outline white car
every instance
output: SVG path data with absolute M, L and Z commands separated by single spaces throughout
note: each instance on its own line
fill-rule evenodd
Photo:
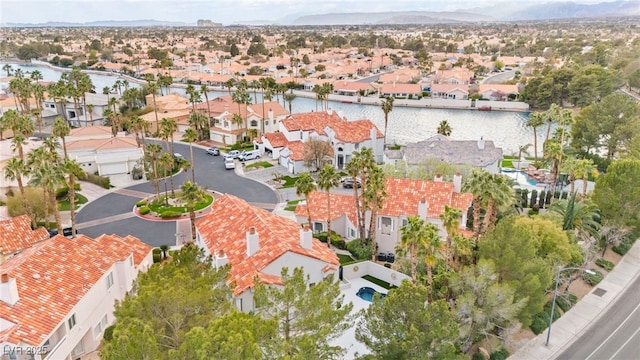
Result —
M 241 161 L 251 160 L 260 158 L 261 156 L 260 150 L 252 150 L 254 151 L 243 152 L 239 155 L 238 159 Z
M 229 152 L 224 156 L 227 157 L 232 158 L 234 159 L 239 157 L 241 153 L 240 152 L 239 150 L 233 150 Z
M 235 159 L 231 157 L 225 157 L 224 162 L 225 167 L 227 170 L 236 168 L 235 167 Z

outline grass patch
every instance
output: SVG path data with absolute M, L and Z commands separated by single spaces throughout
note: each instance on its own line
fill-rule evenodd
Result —
M 151 202 L 148 206 L 153 212 L 160 214 L 168 211 L 178 213 L 188 213 L 189 211 L 187 207 L 183 206 L 165 206 L 164 202 L 165 198 L 163 195 L 159 200 L 155 200 Z M 206 193 L 206 199 L 203 201 L 195 204 L 194 211 L 202 210 L 208 206 L 213 202 L 213 196 Z
M 281 177 L 281 180 L 285 181 L 281 187 L 282 188 L 291 188 L 295 186 L 295 183 L 298 178 L 299 177 L 293 177 L 286 175 Z
M 357 261 L 350 256 L 351 255 L 341 254 L 337 254 L 338 257 L 341 265 L 345 265 L 355 262 Z
M 256 162 L 245 166 L 245 168 L 249 169 L 252 168 L 266 168 L 273 167 L 273 164 L 269 163 L 271 162 L 263 161 L 259 161 L 261 162 Z
M 362 278 L 373 283 L 382 287 L 388 290 L 393 289 L 398 287 L 387 282 L 369 275 L 366 275 L 362 277 Z
M 84 204 L 88 202 L 88 199 L 84 196 L 83 195 L 78 193 L 79 194 L 75 194 L 75 208 L 78 209 L 80 205 Z M 59 211 L 69 211 L 71 206 L 68 198 L 65 198 L 67 199 L 58 202 L 58 207 Z
M 502 161 L 502 167 L 507 167 L 514 168 L 514 166 L 512 160 L 505 159 L 503 160 Z
M 304 200 L 302 199 L 298 199 L 300 200 L 293 200 L 288 202 L 286 207 L 285 208 L 286 211 L 295 211 L 295 209 L 298 203 Z

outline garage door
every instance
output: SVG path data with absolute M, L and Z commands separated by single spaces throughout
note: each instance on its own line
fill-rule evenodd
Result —
M 99 165 L 100 169 L 100 175 L 104 176 L 127 173 L 127 170 L 126 163 L 111 163 L 109 164 L 101 164 Z

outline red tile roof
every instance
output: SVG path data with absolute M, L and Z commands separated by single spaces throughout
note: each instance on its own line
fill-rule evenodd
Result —
M 26 249 L 39 242 L 49 238 L 49 233 L 43 226 L 32 231 L 30 218 L 26 215 L 22 215 L 17 217 L 1 220 L 0 221 L 0 232 L 3 236 L 0 236 L 0 254 L 6 255 L 14 253 L 18 251 Z
M 337 256 L 317 239 L 313 239 L 312 249 L 306 249 L 300 245 L 300 225 L 291 220 L 250 205 L 243 200 L 234 196 L 226 194 L 214 202 L 212 212 L 196 222 L 196 228 L 210 253 L 215 254 L 220 250 L 224 251 L 231 266 L 229 282 L 235 283 L 234 295 L 238 295 L 253 286 L 253 277 L 258 274 L 266 283 L 277 283 L 282 281 L 277 275 L 262 273 L 263 269 L 274 261 L 288 252 L 292 252 L 304 256 L 322 261 L 330 265 L 338 266 L 339 262 Z M 247 256 L 246 233 L 254 226 L 259 239 L 259 250 L 251 256 Z
M 123 238 L 116 235 L 101 235 L 94 240 L 82 234 L 71 240 L 58 235 L 30 248 L 0 265 L 0 273 L 6 274 L 17 281 L 19 299 L 13 306 L 0 301 L 0 318 L 17 324 L 0 334 L 0 342 L 5 341 L 16 344 L 40 345 L 105 273 L 118 261 L 124 261 L 133 253 L 135 266 L 139 265 L 142 260 L 152 251 L 152 247 L 131 236 Z
M 288 131 L 302 130 L 303 131 L 314 131 L 320 135 L 325 135 L 324 128 L 338 122 L 345 122 L 336 112 L 329 113 L 327 112 L 310 112 L 308 113 L 304 113 L 292 114 L 281 121 L 282 123 Z
M 327 198 L 327 193 L 325 192 L 314 191 L 309 194 L 308 204 L 298 204 L 295 210 L 295 214 L 308 219 L 307 206 L 311 209 L 311 218 L 320 221 L 326 221 L 328 217 Z M 330 219 L 334 220 L 346 214 L 350 221 L 357 226 L 357 218 L 354 198 L 353 195 L 339 194 L 330 193 L 331 209 L 331 215 Z
M 288 156 L 290 160 L 299 161 L 304 160 L 304 143 L 301 141 L 291 141 L 293 142 L 288 142 L 285 148 L 291 151 L 291 154 Z
M 369 139 L 371 139 L 371 130 L 375 129 L 377 138 L 383 138 L 384 136 L 370 120 L 363 119 L 365 120 L 345 121 L 332 123 L 332 124 L 328 126 L 334 130 L 336 139 L 349 143 L 359 143 Z
M 288 141 L 286 137 L 283 133 L 279 132 L 275 133 L 265 133 L 263 136 L 268 140 L 272 147 L 276 148 L 279 147 L 283 147 L 287 145 Z

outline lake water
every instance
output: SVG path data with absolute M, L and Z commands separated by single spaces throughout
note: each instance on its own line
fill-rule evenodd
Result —
M 525 125 L 528 114 L 516 112 L 464 110 L 423 108 L 394 107 L 389 116 L 387 135 L 388 142 L 395 142 L 401 144 L 423 140 L 435 134 L 440 121 L 447 120 L 452 128 L 452 138 L 458 140 L 476 140 L 482 137 L 487 140 L 493 140 L 497 147 L 502 147 L 505 155 L 516 154 L 519 146 L 533 142 L 533 131 Z M 363 119 L 368 119 L 372 121 L 383 131 L 384 127 L 384 114 L 379 106 L 351 104 L 336 102 L 331 102 L 330 107 L 350 120 Z M 60 78 L 61 72 L 44 66 L 18 65 L 13 64 L 13 69 L 22 69 L 25 73 L 38 69 L 42 74 L 45 81 L 56 81 Z M 316 111 L 316 100 L 298 97 L 293 101 L 292 108 L 293 113 Z M 97 93 L 101 93 L 105 86 L 111 87 L 119 77 L 116 76 L 90 74 Z M 227 94 L 227 91 L 211 91 L 208 99 Z M 538 129 L 538 143 L 541 144 L 546 129 Z M 184 94 L 184 88 L 171 88 L 172 92 Z M 257 101 L 261 101 L 260 93 Z

